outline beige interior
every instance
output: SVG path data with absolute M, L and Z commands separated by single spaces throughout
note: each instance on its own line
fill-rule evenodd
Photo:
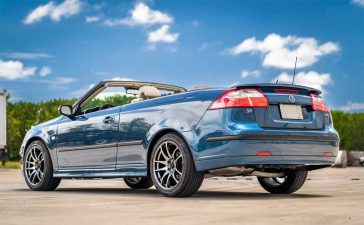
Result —
M 147 100 L 148 99 L 160 97 L 161 95 L 160 91 L 155 87 L 151 86 L 144 86 L 139 89 L 139 98 L 143 100 Z
M 161 94 L 159 90 L 163 90 L 172 91 L 176 93 L 181 93 L 187 91 L 184 88 L 176 86 L 149 82 L 129 81 L 109 81 L 104 84 L 104 85 L 89 96 L 80 104 L 80 108 L 84 106 L 98 94 L 108 87 L 120 87 L 136 89 L 139 88 L 139 97 L 131 101 L 132 103 L 135 102 L 153 98 L 161 97 Z

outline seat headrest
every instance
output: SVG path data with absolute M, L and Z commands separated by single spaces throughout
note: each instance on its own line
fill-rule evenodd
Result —
M 160 91 L 155 87 L 151 86 L 144 86 L 139 89 L 139 98 L 143 99 L 144 100 L 154 98 L 160 97 L 161 95 Z

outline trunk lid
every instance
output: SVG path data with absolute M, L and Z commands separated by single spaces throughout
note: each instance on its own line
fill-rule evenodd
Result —
M 325 124 L 325 112 L 314 111 L 312 107 L 312 101 L 311 94 L 318 95 L 321 93 L 319 90 L 303 86 L 284 84 L 253 84 L 251 85 L 240 85 L 235 88 L 255 88 L 263 92 L 267 99 L 269 104 L 267 108 L 254 108 L 254 112 L 257 123 L 263 128 L 284 129 L 293 129 L 316 130 L 323 129 Z

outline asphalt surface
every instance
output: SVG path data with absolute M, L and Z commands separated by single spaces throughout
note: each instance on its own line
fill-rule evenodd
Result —
M 258 224 L 311 224 L 364 224 L 364 168 L 354 168 L 340 169 L 331 168 L 311 172 L 305 184 L 297 193 L 290 195 L 272 195 L 265 192 L 254 177 L 236 178 L 210 178 L 205 180 L 199 192 L 193 197 L 180 199 L 161 197 L 154 188 L 148 190 L 138 191 L 129 189 L 120 179 L 110 180 L 63 180 L 57 191 L 49 192 L 39 192 L 29 191 L 26 186 L 19 170 L 0 170 L 0 225 L 25 224 L 29 225 L 54 224 L 63 224 L 67 225 L 78 224 L 96 225 L 133 224 L 183 225 L 190 224 L 247 224 L 251 225 Z

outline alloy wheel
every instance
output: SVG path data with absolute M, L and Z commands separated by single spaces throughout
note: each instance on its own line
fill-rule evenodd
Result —
M 287 179 L 287 176 L 283 176 L 285 177 L 280 177 L 264 178 L 264 179 L 267 183 L 273 186 L 279 186 L 283 184 Z
M 154 154 L 153 163 L 153 175 L 155 179 L 158 183 L 160 187 L 161 187 L 165 190 L 169 190 L 173 188 L 178 185 L 182 177 L 183 167 L 183 153 L 175 142 L 167 140 L 161 143 L 157 149 L 156 154 Z
M 44 157 L 42 152 L 40 148 L 34 146 L 27 152 L 25 160 L 25 175 L 27 180 L 30 184 L 35 185 L 39 184 L 42 180 L 44 172 Z

